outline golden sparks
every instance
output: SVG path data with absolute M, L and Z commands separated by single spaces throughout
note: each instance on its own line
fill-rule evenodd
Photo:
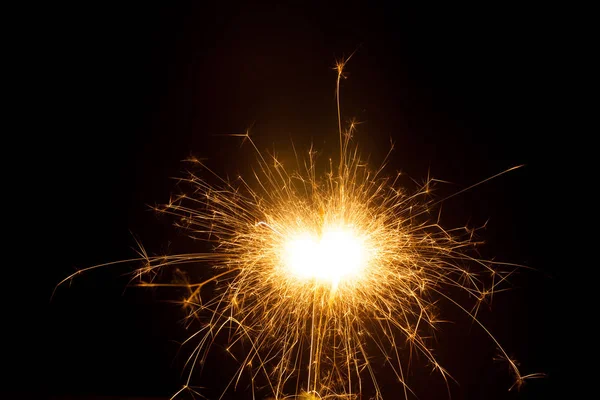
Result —
M 489 298 L 510 273 L 498 270 L 498 264 L 472 256 L 470 249 L 476 244 L 470 228 L 445 229 L 433 215 L 440 202 L 431 199 L 430 192 L 437 180 L 429 179 L 412 193 L 400 185 L 400 174 L 384 175 L 387 158 L 374 170 L 361 160 L 358 147 L 350 143 L 357 124 L 353 122 L 343 128 L 340 110 L 340 84 L 348 57 L 336 63 L 337 79 L 336 90 L 339 131 L 339 163 L 330 159 L 323 175 L 312 150 L 304 156 L 296 155 L 297 167 L 289 170 L 276 156 L 260 152 L 248 132 L 238 135 L 255 150 L 257 161 L 254 171 L 249 176 L 228 180 L 211 171 L 203 161 L 191 159 L 205 177 L 192 172 L 182 180 L 183 192 L 156 210 L 172 217 L 190 236 L 212 244 L 212 252 L 150 257 L 142 250 L 140 255 L 145 264 L 135 273 L 142 286 L 183 286 L 188 292 L 182 303 L 190 321 L 199 320 L 200 328 L 184 342 L 193 349 L 188 358 L 186 384 L 176 395 L 190 388 L 192 377 L 205 360 L 212 344 L 222 335 L 228 343 L 226 350 L 240 366 L 223 392 L 238 386 L 244 374 L 250 379 L 253 396 L 258 389 L 275 399 L 297 398 L 308 400 L 331 398 L 357 399 L 367 385 L 376 399 L 383 398 L 371 360 L 379 355 L 397 379 L 399 391 L 405 399 L 413 396 L 406 375 L 412 357 L 418 352 L 447 382 L 451 375 L 436 359 L 430 337 L 439 324 L 438 300 L 445 300 L 471 317 L 489 336 L 514 375 L 516 386 L 541 374 L 522 375 L 516 363 L 476 317 L 479 304 Z M 154 283 L 152 278 L 158 269 L 176 266 L 188 268 L 185 281 L 172 283 Z M 461 304 L 447 294 L 458 289 L 476 299 L 474 307 Z M 207 266 L 215 269 L 212 278 L 194 283 L 194 270 Z M 211 285 L 210 297 L 202 292 Z

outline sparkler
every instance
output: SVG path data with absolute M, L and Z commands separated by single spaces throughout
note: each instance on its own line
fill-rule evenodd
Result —
M 437 327 L 439 311 L 435 301 L 442 299 L 459 308 L 487 333 L 514 374 L 516 387 L 542 374 L 522 375 L 517 365 L 476 316 L 479 305 L 489 299 L 510 274 L 499 271 L 498 267 L 515 265 L 488 262 L 469 255 L 469 249 L 476 245 L 471 228 L 444 229 L 431 215 L 441 202 L 432 200 L 430 193 L 437 180 L 429 179 L 413 193 L 399 185 L 400 174 L 390 176 L 383 174 L 388 156 L 375 171 L 361 161 L 358 148 L 350 143 L 357 123 L 343 127 L 340 110 L 340 81 L 348 58 L 337 63 L 337 112 L 339 132 L 339 161 L 330 159 L 325 173 L 320 175 L 315 152 L 311 149 L 304 158 L 296 153 L 296 167 L 290 170 L 275 156 L 260 152 L 248 132 L 238 135 L 251 145 L 257 156 L 257 166 L 249 178 L 223 179 L 197 158 L 189 160 L 210 176 L 207 180 L 193 173 L 180 181 L 187 189 L 156 210 L 174 217 L 176 226 L 184 228 L 189 235 L 214 245 L 213 252 L 151 257 L 140 247 L 140 259 L 145 263 L 135 274 L 146 287 L 181 286 L 188 291 L 182 302 L 189 321 L 199 320 L 202 326 L 184 342 L 194 347 L 187 361 L 188 373 L 185 385 L 173 397 L 185 390 L 192 390 L 191 379 L 204 362 L 213 343 L 222 335 L 228 335 L 228 351 L 239 363 L 239 368 L 223 392 L 239 385 L 244 374 L 249 373 L 253 395 L 260 382 L 266 382 L 267 391 L 276 399 L 358 398 L 368 381 L 378 400 L 382 395 L 371 359 L 378 352 L 396 377 L 404 398 L 412 396 L 406 374 L 412 353 L 420 353 L 447 382 L 451 376 L 437 360 L 427 338 Z M 176 266 L 196 268 L 200 265 L 211 265 L 215 272 L 210 279 L 197 283 L 187 277 L 183 283 L 155 283 L 152 278 L 159 269 Z M 448 288 L 462 290 L 477 300 L 471 310 L 449 296 Z M 210 285 L 217 294 L 207 299 L 202 291 Z M 240 356 L 234 349 L 243 344 L 246 351 Z

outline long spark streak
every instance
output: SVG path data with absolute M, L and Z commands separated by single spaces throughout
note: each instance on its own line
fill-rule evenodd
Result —
M 149 287 L 184 287 L 189 291 L 182 303 L 190 321 L 198 320 L 203 326 L 185 342 L 196 344 L 188 360 L 188 377 L 185 385 L 173 398 L 189 388 L 195 369 L 204 363 L 212 343 L 227 332 L 229 352 L 243 343 L 248 345 L 228 386 L 238 387 L 245 372 L 249 374 L 254 399 L 256 382 L 263 380 L 270 395 L 278 399 L 359 398 L 367 381 L 373 386 L 377 400 L 383 397 L 371 361 L 375 349 L 384 357 L 399 383 L 406 399 L 413 395 L 406 374 L 413 353 L 420 353 L 448 383 L 450 375 L 437 360 L 427 337 L 438 325 L 436 298 L 447 300 L 475 321 L 489 336 L 509 365 L 518 387 L 527 378 L 537 378 L 542 374 L 522 375 L 516 364 L 475 315 L 480 303 L 488 300 L 510 273 L 497 270 L 499 264 L 469 256 L 469 250 L 474 245 L 472 229 L 462 228 L 447 230 L 428 217 L 443 200 L 433 201 L 428 197 L 436 180 L 430 179 L 412 194 L 398 184 L 399 175 L 392 177 L 382 175 L 387 159 L 373 172 L 361 161 L 358 148 L 349 145 L 356 123 L 343 130 L 340 107 L 340 82 L 348 58 L 337 63 L 336 101 L 340 144 L 339 165 L 334 168 L 330 160 L 328 172 L 319 177 L 313 149 L 304 160 L 297 156 L 298 170 L 288 171 L 277 157 L 260 152 L 248 132 L 240 135 L 256 152 L 257 164 L 252 183 L 241 176 L 233 181 L 222 178 L 196 159 L 189 160 L 209 174 L 217 185 L 192 173 L 181 181 L 190 189 L 156 210 L 174 217 L 176 226 L 185 228 L 191 237 L 198 238 L 214 246 L 213 252 L 151 257 L 141 250 L 139 259 L 145 263 L 134 275 L 140 279 L 168 266 L 189 266 L 191 276 L 198 265 L 210 265 L 217 271 L 213 277 L 200 283 L 158 283 L 142 281 L 139 285 Z M 446 288 L 459 288 L 478 300 L 471 312 L 447 294 Z M 206 300 L 200 293 L 210 283 L 218 294 Z M 452 197 L 518 167 L 514 167 L 456 193 Z M 60 282 L 67 282 L 82 270 Z

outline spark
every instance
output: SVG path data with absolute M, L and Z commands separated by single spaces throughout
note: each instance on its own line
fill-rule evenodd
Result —
M 193 172 L 181 179 L 182 193 L 155 209 L 174 218 L 175 223 L 192 237 L 213 245 L 212 252 L 152 257 L 141 249 L 139 259 L 145 262 L 135 275 L 136 284 L 145 287 L 183 287 L 188 292 L 181 302 L 189 322 L 198 321 L 201 327 L 183 343 L 192 347 L 186 366 L 188 375 L 184 386 L 174 397 L 192 387 L 191 380 L 204 364 L 212 345 L 223 336 L 228 342 L 227 351 L 240 365 L 223 392 L 241 385 L 243 376 L 249 377 L 253 398 L 259 389 L 276 399 L 297 398 L 301 399 L 358 398 L 369 384 L 376 399 L 383 398 L 371 360 L 380 355 L 396 378 L 401 392 L 406 399 L 414 395 L 407 381 L 412 355 L 420 354 L 447 383 L 453 378 L 437 360 L 430 339 L 440 322 L 438 301 L 442 300 L 469 316 L 488 335 L 511 370 L 518 388 L 526 378 L 537 378 L 542 374 L 522 375 L 517 364 L 476 316 L 480 303 L 488 299 L 512 273 L 498 270 L 501 265 L 470 255 L 475 244 L 473 230 L 465 227 L 446 229 L 432 216 L 443 200 L 433 200 L 430 195 L 437 181 L 431 178 L 412 192 L 400 184 L 402 174 L 385 175 L 386 157 L 378 168 L 372 170 L 361 158 L 358 147 L 350 143 L 358 123 L 354 121 L 344 130 L 340 110 L 340 84 L 348 58 L 336 62 L 336 92 L 339 133 L 339 163 L 330 160 L 324 174 L 312 148 L 303 156 L 296 154 L 297 168 L 292 170 L 274 155 L 260 152 L 248 130 L 239 136 L 254 149 L 257 161 L 252 174 L 231 180 L 222 178 L 198 158 L 189 160 L 204 176 Z M 189 267 L 179 283 L 154 283 L 155 271 L 168 267 Z M 448 289 L 464 291 L 477 301 L 472 310 L 451 297 Z M 212 278 L 194 283 L 197 269 L 209 266 L 215 270 Z M 210 285 L 214 295 L 207 297 L 202 290 Z M 83 271 L 79 271 L 60 283 L 67 282 Z M 513 167 L 483 182 L 511 171 Z M 243 344 L 244 352 L 235 352 Z

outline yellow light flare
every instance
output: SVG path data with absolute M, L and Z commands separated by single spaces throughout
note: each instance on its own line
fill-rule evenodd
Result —
M 364 239 L 359 237 L 352 229 L 340 227 L 331 227 L 323 230 L 322 234 L 318 236 L 305 232 L 293 237 L 286 243 L 284 251 L 284 263 L 293 275 L 301 279 L 313 279 L 329 283 L 335 288 L 343 280 L 358 278 L 368 262 Z

